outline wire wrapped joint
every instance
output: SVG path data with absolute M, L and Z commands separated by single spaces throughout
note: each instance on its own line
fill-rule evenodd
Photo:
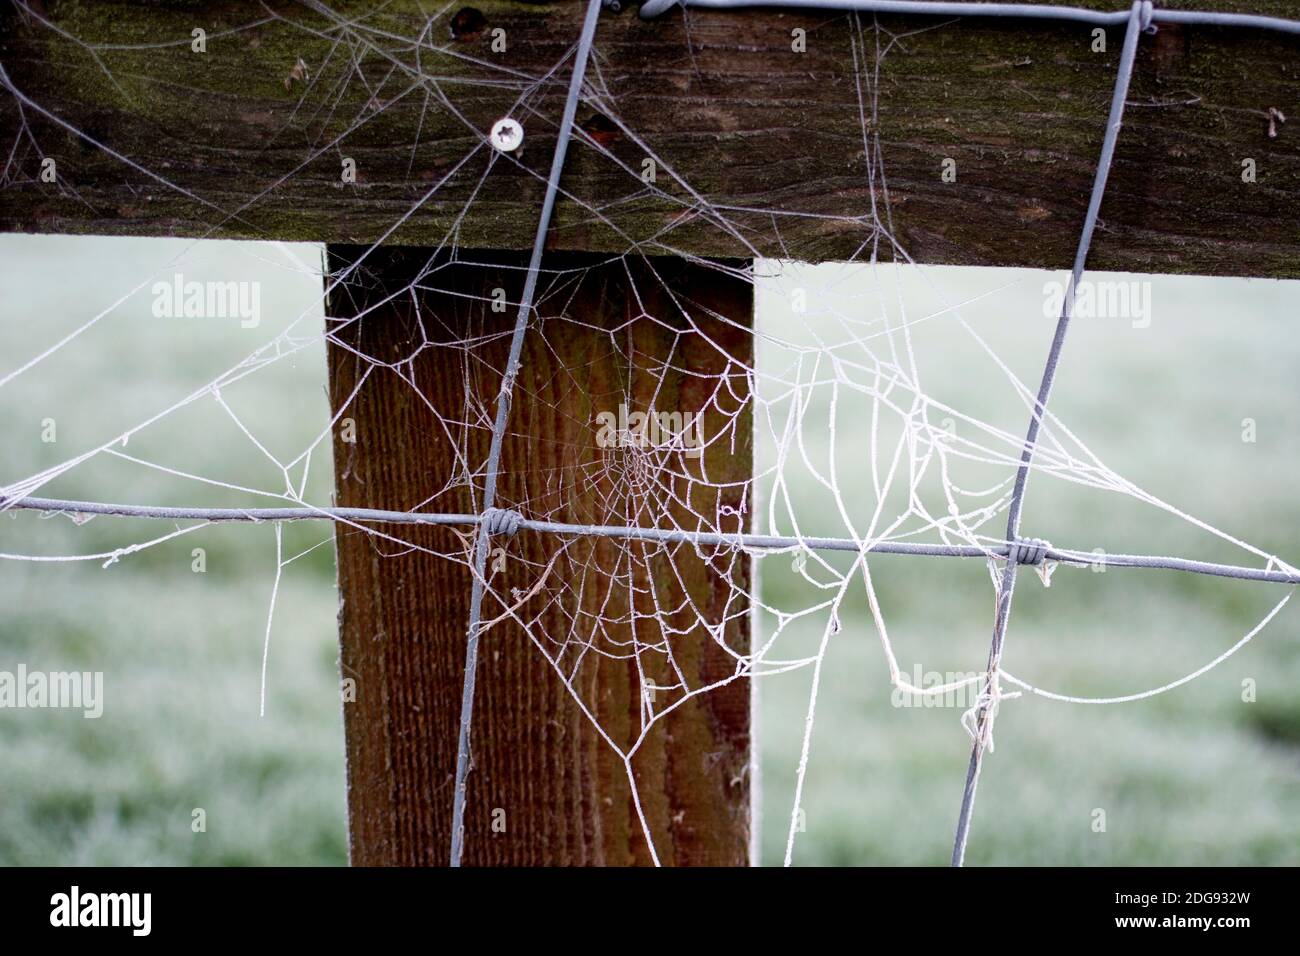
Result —
M 1149 34 L 1153 34 L 1157 32 L 1157 27 L 1153 24 L 1154 6 L 1151 0 L 1141 0 L 1139 11 L 1139 27 L 1142 32 Z
M 1017 538 L 1011 544 L 1008 550 L 1008 559 L 1022 565 L 1037 566 L 1042 565 L 1051 549 L 1051 544 L 1043 539 L 1029 538 Z
M 511 537 L 515 535 L 520 528 L 524 519 L 522 514 L 517 511 L 493 507 L 485 510 L 481 517 L 481 525 L 489 536 L 502 536 Z

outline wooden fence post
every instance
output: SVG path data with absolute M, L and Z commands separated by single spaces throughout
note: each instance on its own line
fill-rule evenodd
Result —
M 550 663 L 519 623 L 508 619 L 485 632 L 481 648 L 466 822 L 465 864 L 645 865 L 650 859 L 622 759 L 591 725 L 558 672 L 575 672 L 572 687 L 611 738 L 626 749 L 640 734 L 645 684 L 656 684 L 654 709 L 661 712 L 682 694 L 654 643 L 667 640 L 691 690 L 735 674 L 737 662 L 697 622 L 721 622 L 728 647 L 746 653 L 750 639 L 747 609 L 748 557 L 731 554 L 701 560 L 690 546 L 664 551 L 644 544 L 520 531 L 494 552 L 492 590 L 506 596 L 529 589 L 558 551 L 550 577 L 519 613 L 556 663 Z M 701 412 L 705 438 L 723 435 L 697 462 L 708 484 L 662 476 L 690 505 L 669 504 L 658 518 L 687 528 L 741 530 L 748 512 L 744 482 L 752 473 L 752 421 L 748 398 L 752 286 L 742 278 L 684 260 L 616 258 L 568 252 L 547 256 L 537 317 L 528 332 L 503 454 L 498 504 L 552 521 L 655 524 L 633 474 L 635 450 L 598 447 L 596 415 L 620 409 Z M 527 258 L 518 252 L 461 252 L 458 264 L 417 249 L 383 247 L 365 255 L 354 275 L 330 295 L 330 395 L 340 419 L 334 439 L 337 502 L 343 506 L 475 513 L 515 307 L 494 311 L 494 288 L 517 304 Z M 360 865 L 443 864 L 447 855 L 471 577 L 465 564 L 339 525 L 337 533 L 342 675 L 355 681 L 356 700 L 345 704 L 351 862 Z M 749 678 L 742 677 L 683 703 L 655 723 L 631 763 L 660 862 L 668 865 L 748 863 L 750 838 Z M 473 528 L 393 526 L 380 530 L 438 553 L 466 555 Z M 358 261 L 366 246 L 329 246 L 331 275 Z M 656 615 L 655 597 L 676 588 L 678 604 L 684 584 L 693 606 Z M 484 618 L 499 616 L 503 606 L 488 598 Z

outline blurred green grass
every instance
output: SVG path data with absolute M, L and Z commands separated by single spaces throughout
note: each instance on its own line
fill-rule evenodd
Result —
M 105 670 L 106 715 L 90 721 L 73 712 L 0 711 L 0 759 L 8 782 L 0 810 L 0 863 L 339 864 L 347 859 L 332 546 L 325 526 L 287 525 L 284 556 L 306 553 L 286 567 L 271 637 L 266 717 L 257 716 L 262 642 L 276 559 L 271 527 L 209 527 L 112 564 L 4 562 L 0 576 L 0 667 Z M 980 789 L 969 862 L 1030 864 L 1297 863 L 1300 857 L 1300 648 L 1290 607 L 1251 646 L 1189 687 L 1140 703 L 1091 708 L 1026 698 L 1004 704 Z M 1300 300 L 1297 284 L 1157 278 L 1151 329 L 1085 321 L 1072 332 L 1052 408 L 1116 471 L 1188 512 L 1294 562 L 1300 516 L 1291 473 L 1300 458 L 1300 410 L 1285 400 L 1300 368 L 1300 340 L 1290 326 Z M 6 483 L 73 456 L 186 396 L 300 317 L 303 335 L 320 330 L 319 282 L 301 272 L 320 261 L 315 247 L 0 236 L 1 319 L 11 368 L 35 355 L 156 270 L 168 277 L 179 254 L 187 278 L 259 278 L 264 285 L 262 326 L 153 319 L 146 290 L 1 392 Z M 891 707 L 887 673 L 860 585 L 851 589 L 825 659 L 795 863 L 934 864 L 946 862 L 969 748 L 955 708 Z M 1240 638 L 1281 595 L 1276 587 L 1158 572 L 1059 569 L 1048 591 L 1030 574 L 1019 587 L 1004 666 L 1048 689 L 1083 695 L 1118 695 L 1165 683 L 1205 663 Z M 903 670 L 972 671 L 984 662 L 993 597 L 986 568 L 976 562 L 879 557 L 871 568 Z M 1238 562 L 1246 556 L 1146 504 L 1036 476 L 1031 484 L 1024 531 L 1067 546 L 1167 553 Z M 208 397 L 118 446 L 125 454 L 231 484 L 274 490 L 286 480 Z M 933 277 L 1015 373 L 1034 385 L 1052 324 L 1041 316 L 1041 274 L 999 270 L 930 270 Z M 251 431 L 284 461 L 316 439 L 327 419 L 323 351 L 317 343 L 222 392 Z M 1024 428 L 1025 408 L 949 317 L 939 315 L 912 330 L 927 392 L 1015 434 Z M 763 863 L 782 861 L 811 674 L 808 668 L 759 682 Z M 760 296 L 759 327 L 778 338 L 834 333 L 842 316 L 863 314 L 875 290 L 832 269 L 791 268 Z M 58 497 L 222 505 L 248 502 L 249 495 L 100 456 L 43 489 Z M 155 523 L 97 519 L 85 524 L 24 514 L 0 516 L 0 551 L 47 554 L 100 552 L 166 532 Z M 843 395 L 837 413 L 838 484 L 857 519 L 871 502 L 862 399 Z M 807 605 L 812 593 L 780 556 L 761 560 L 764 600 L 787 609 Z M 788 468 L 806 532 L 839 532 L 838 520 L 806 473 Z M 792 623 L 780 640 L 782 655 L 810 654 L 820 640 L 825 617 Z M 307 480 L 312 501 L 329 498 L 329 447 L 320 448 Z M 804 428 L 813 457 L 828 452 L 825 406 L 815 407 Z M 796 282 L 817 290 L 809 315 L 791 315 L 782 287 Z M 930 291 L 907 287 L 910 316 L 934 312 Z M 764 370 L 781 370 L 789 352 L 762 342 Z M 1257 419 L 1258 442 L 1241 442 L 1241 420 Z M 191 812 L 207 810 L 207 832 L 191 833 Z M 45 418 L 57 421 L 58 442 L 39 440 Z M 191 571 L 193 548 L 206 550 L 207 572 Z M 1258 701 L 1242 702 L 1244 678 L 1257 681 Z M 1097 808 L 1106 811 L 1106 832 L 1092 831 Z
M 284 528 L 284 558 L 307 552 L 285 568 L 271 633 L 266 717 L 258 717 L 262 643 L 277 559 L 272 526 L 209 526 L 111 564 L 3 562 L 0 575 L 0 668 L 104 671 L 104 715 L 92 721 L 73 711 L 0 711 L 0 764 L 6 768 L 6 799 L 0 802 L 0 864 L 306 865 L 346 863 L 345 805 L 332 542 L 326 526 L 291 523 Z M 321 262 L 318 248 L 246 244 L 3 236 L 0 279 L 13 294 L 0 303 L 0 323 L 8 343 L 6 371 L 38 353 L 151 275 L 261 281 L 263 322 L 246 330 L 236 320 L 154 319 L 148 286 L 76 340 L 0 390 L 7 449 L 2 482 L 14 481 L 94 447 L 210 382 L 303 314 L 302 333 L 314 336 L 321 330 L 320 282 L 295 271 Z M 114 448 L 140 459 L 227 483 L 277 491 L 285 478 L 208 396 Z M 323 349 L 318 343 L 223 390 L 223 398 L 274 456 L 288 461 L 312 442 L 328 422 Z M 68 498 L 222 506 L 249 503 L 251 496 L 102 456 L 52 481 L 42 493 Z M 30 513 L 0 516 L 0 551 L 47 555 L 99 553 L 174 531 L 168 523 L 98 518 L 78 527 L 64 516 L 42 518 Z M 328 500 L 332 466 L 327 444 L 314 458 L 307 481 L 312 500 Z M 191 831 L 194 809 L 206 812 L 206 832 Z M 54 420 L 56 442 L 41 441 L 45 419 Z M 195 548 L 205 551 L 206 571 L 193 571 Z
M 1300 645 L 1294 607 L 1288 606 L 1248 647 L 1190 685 L 1150 700 L 1092 707 L 1028 697 L 1004 703 L 981 781 L 967 861 L 973 864 L 1294 864 L 1300 860 Z M 1116 319 L 1075 320 L 1051 405 L 1084 444 L 1120 475 L 1189 514 L 1294 563 L 1300 512 L 1291 475 L 1300 457 L 1300 410 L 1286 399 L 1300 369 L 1300 341 L 1294 327 L 1300 284 L 1279 282 L 1159 277 L 1152 279 L 1153 317 L 1147 329 Z M 958 707 L 892 707 L 885 663 L 860 584 L 850 593 L 823 670 L 795 864 L 941 864 L 948 860 L 969 750 Z M 1047 590 L 1032 573 L 1020 575 L 1003 668 L 1039 687 L 1076 696 L 1121 696 L 1164 685 L 1214 659 L 1247 632 L 1286 593 L 1278 588 L 1163 571 L 1059 569 Z M 880 556 L 870 567 L 903 672 L 978 671 L 988 654 L 994 595 L 984 563 Z M 1022 533 L 1078 549 L 1171 554 L 1259 566 L 1264 562 L 1152 506 L 1036 473 L 1030 481 Z M 1020 379 L 1035 389 L 1055 321 L 1041 314 L 1044 274 L 1013 270 L 927 270 L 969 323 Z M 1019 436 L 1028 412 L 973 340 L 945 314 L 912 329 L 922 387 L 933 397 Z M 762 682 L 763 861 L 783 860 L 811 674 L 799 672 Z M 759 320 L 777 335 L 802 326 L 825 334 L 846 316 L 872 315 L 872 292 L 838 266 L 792 269 L 760 295 Z M 839 471 L 841 494 L 856 520 L 874 503 L 864 439 L 839 436 L 840 450 L 859 450 Z M 763 560 L 764 599 L 791 608 L 809 601 L 785 558 Z M 900 283 L 912 317 L 937 314 L 943 306 L 915 272 L 881 280 Z M 864 435 L 870 405 L 842 394 L 838 427 Z M 825 617 L 795 627 L 786 654 L 814 653 Z M 807 521 L 834 514 L 825 495 L 794 477 Z M 804 316 L 786 313 L 792 284 L 823 290 Z M 787 352 L 768 343 L 759 360 L 779 368 Z M 1257 442 L 1242 442 L 1243 419 L 1255 419 Z M 974 468 L 959 483 L 971 489 L 991 484 L 974 480 Z M 1256 686 L 1257 700 L 1242 701 L 1247 678 Z M 1105 811 L 1105 832 L 1093 832 L 1096 810 Z M 828 420 L 819 406 L 808 421 Z M 1002 517 L 986 530 L 1000 535 Z

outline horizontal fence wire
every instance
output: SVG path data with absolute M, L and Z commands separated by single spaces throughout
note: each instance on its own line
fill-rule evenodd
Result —
M 986 2 L 940 2 L 936 0 L 648 0 L 640 5 L 640 16 L 647 19 L 656 18 L 674 6 L 719 10 L 773 7 L 789 9 L 810 9 L 837 12 L 861 12 L 964 17 L 991 17 L 1076 22 L 1098 26 L 1118 26 L 1126 23 L 1130 15 L 1130 10 L 1096 11 L 1066 5 Z M 1141 5 L 1141 25 L 1144 30 L 1159 24 L 1174 24 L 1252 28 L 1300 34 L 1300 20 L 1254 14 L 1185 10 L 1169 10 L 1157 8 L 1149 1 Z
M 696 546 L 781 551 L 790 549 L 929 557 L 1008 559 L 1013 542 L 991 540 L 988 546 L 931 544 L 894 541 L 860 541 L 844 537 L 767 535 L 747 533 L 723 533 L 629 526 L 579 524 L 521 518 L 516 525 L 518 530 L 573 536 L 590 536 Z M 154 506 L 31 497 L 0 498 L 0 512 L 11 509 L 43 512 L 163 520 L 195 520 L 210 523 L 296 521 L 326 521 L 363 524 L 470 526 L 485 523 L 485 515 L 334 507 L 222 508 Z M 1087 550 L 1046 546 L 1042 560 L 1076 566 L 1170 570 L 1248 581 L 1300 585 L 1300 571 L 1271 570 L 1158 555 L 1109 553 L 1104 549 Z

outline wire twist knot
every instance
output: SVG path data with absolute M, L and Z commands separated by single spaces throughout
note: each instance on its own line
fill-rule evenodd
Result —
M 1153 24 L 1153 19 L 1154 7 L 1151 0 L 1141 0 L 1139 12 L 1139 26 L 1140 30 L 1151 35 L 1156 32 L 1156 28 Z
M 481 518 L 481 524 L 489 536 L 503 535 L 509 537 L 515 536 L 524 519 L 520 512 L 509 509 L 492 507 L 483 511 Z
M 1008 553 L 1008 559 L 1022 565 L 1038 566 L 1042 565 L 1051 547 L 1050 543 L 1043 539 L 1031 538 L 1017 538 L 1011 542 Z

